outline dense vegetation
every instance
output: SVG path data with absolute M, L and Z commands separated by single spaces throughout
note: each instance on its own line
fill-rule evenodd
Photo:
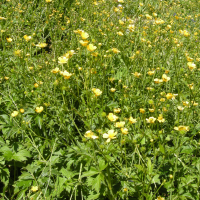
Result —
M 200 199 L 200 111 L 199 107 L 200 93 L 200 52 L 199 48 L 200 22 L 200 1 L 172 0 L 167 1 L 157 0 L 35 0 L 1 0 L 0 19 L 0 139 L 0 193 L 1 199 L 29 199 L 33 200 L 46 199 L 64 199 L 109 200 L 120 199 L 151 200 Z

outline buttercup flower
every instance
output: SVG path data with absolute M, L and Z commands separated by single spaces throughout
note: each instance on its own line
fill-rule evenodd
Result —
M 176 107 L 179 108 L 177 109 L 181 111 L 184 110 L 184 107 L 180 106 Z
M 152 117 L 148 117 L 150 118 L 146 118 L 147 123 L 149 123 L 153 124 L 156 120 L 156 118 Z
M 11 43 L 12 42 L 12 38 L 6 38 L 7 42 Z
M 41 113 L 42 112 L 44 108 L 41 106 L 40 107 L 36 107 L 35 111 L 38 113 Z
M 63 64 L 68 62 L 68 58 L 63 56 L 62 56 L 58 58 L 58 62 L 59 64 Z
M 135 77 L 139 78 L 142 74 L 137 72 L 133 73 L 132 73 Z
M 181 125 L 182 126 L 174 127 L 175 130 L 182 131 L 189 131 L 189 126 L 185 126 Z
M 57 66 L 56 68 L 51 70 L 51 72 L 55 74 L 59 72 L 60 70 Z
M 115 127 L 120 128 L 124 127 L 125 123 L 126 122 L 122 121 L 120 122 L 116 122 Z
M 161 123 L 163 123 L 165 120 L 161 114 L 160 114 L 157 120 Z
M 20 111 L 22 113 L 24 113 L 24 109 L 21 108 Z
M 111 88 L 110 90 L 111 92 L 115 92 L 117 90 L 115 88 Z
M 122 134 L 127 135 L 128 133 L 128 129 L 126 128 L 121 128 L 121 130 Z
M 119 108 L 114 108 L 114 113 L 120 113 L 121 111 L 121 109 Z
M 88 44 L 90 45 L 87 45 L 87 50 L 91 52 L 95 50 L 96 50 L 97 47 L 92 44 Z
M 82 30 L 81 35 L 82 39 L 87 39 L 89 36 L 89 34 L 83 31 Z
M 113 131 L 115 130 L 109 130 L 108 133 L 104 133 L 103 136 L 103 138 L 108 138 L 106 141 L 106 143 L 109 143 L 111 140 L 117 138 L 115 137 L 117 134 L 118 133 Z
M 129 116 L 129 122 L 132 124 L 136 123 L 138 121 L 131 116 L 130 118 Z
M 27 42 L 31 40 L 33 38 L 30 36 L 24 35 L 24 38 Z
M 93 93 L 94 91 L 95 96 L 99 96 L 103 93 L 102 92 L 100 89 L 92 88 Z
M 6 18 L 0 16 L 0 20 L 5 20 Z
M 112 48 L 112 51 L 117 54 L 118 53 L 120 53 L 120 51 L 116 48 Z
M 175 98 L 175 96 L 178 96 L 176 94 L 168 93 L 166 96 L 167 99 L 171 99 L 174 100 Z
M 62 74 L 64 77 L 64 79 L 68 79 L 73 75 L 65 70 Z
M 112 113 L 109 113 L 108 116 L 107 116 L 110 121 L 115 121 L 119 118 L 117 116 Z
M 193 62 L 188 62 L 187 64 L 189 69 L 192 70 L 196 68 L 196 64 L 192 63 Z
M 38 190 L 38 186 L 32 186 L 31 189 L 31 191 L 36 192 Z
M 90 129 L 89 131 L 87 131 L 84 136 L 84 137 L 93 139 L 97 139 L 99 137 L 95 135 L 94 134 Z
M 145 113 L 145 109 L 141 108 L 139 109 L 140 111 L 140 113 L 144 114 Z
M 168 75 L 164 74 L 162 75 L 162 79 L 164 82 L 168 82 L 170 79 L 171 78 L 166 76 Z
M 10 115 L 13 117 L 15 117 L 20 113 L 18 111 L 12 111 L 14 112 Z
M 81 40 L 78 42 L 83 46 L 87 46 L 89 42 L 88 40 L 83 40 L 85 41 Z
M 45 43 L 40 43 L 34 46 L 36 46 L 42 48 L 48 47 L 47 46 L 47 44 Z
M 148 73 L 147 71 L 148 75 L 154 75 L 155 73 L 155 71 L 148 71 Z

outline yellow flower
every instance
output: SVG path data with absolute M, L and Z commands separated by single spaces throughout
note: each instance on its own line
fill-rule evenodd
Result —
M 162 75 L 162 79 L 164 82 L 168 82 L 170 79 L 171 78 L 166 76 L 168 75 L 164 74 Z
M 39 85 L 40 84 L 36 83 L 34 85 L 35 88 L 39 87 Z
M 24 35 L 24 38 L 27 42 L 31 40 L 33 38 L 30 36 Z
M 194 60 L 194 59 L 188 56 L 187 57 L 187 61 L 190 62 Z
M 127 135 L 128 133 L 128 129 L 126 128 L 121 128 L 121 130 L 122 134 Z
M 184 110 L 184 107 L 180 106 L 176 107 L 179 108 L 177 109 L 181 111 Z
M 132 124 L 136 123 L 138 121 L 131 116 L 130 118 L 129 116 L 129 122 Z
M 90 129 L 89 131 L 87 131 L 84 136 L 84 137 L 93 139 L 97 139 L 99 137 L 95 135 L 94 134 Z
M 3 19 L 5 20 L 6 18 L 0 16 L 0 20 L 4 20 Z
M 52 0 L 46 0 L 46 3 L 48 3 L 52 2 Z
M 58 67 L 56 67 L 56 68 L 51 70 L 51 72 L 55 74 L 59 72 L 60 71 Z
M 24 109 L 21 108 L 20 111 L 22 113 L 24 113 Z
M 142 3 L 138 3 L 140 4 L 138 5 L 142 7 L 144 4 Z
M 160 114 L 157 120 L 161 123 L 163 123 L 165 120 L 161 114 Z
M 156 118 L 152 117 L 148 117 L 150 118 L 146 118 L 147 123 L 149 123 L 153 124 L 156 120 Z
M 196 68 L 196 64 L 192 63 L 193 62 L 188 62 L 187 64 L 189 69 L 192 70 Z
M 83 46 L 87 46 L 89 42 L 88 40 L 83 40 L 85 41 L 81 40 L 78 42 Z
M 132 24 L 131 23 L 128 27 L 128 28 L 130 32 L 134 32 L 135 28 L 136 27 Z
M 160 100 L 161 102 L 165 102 L 165 98 L 161 98 Z
M 12 111 L 14 112 L 10 115 L 13 117 L 15 117 L 20 113 L 18 111 Z
M 119 24 L 122 25 L 124 24 L 124 21 L 120 20 L 119 19 Z
M 45 43 L 40 43 L 36 45 L 35 46 L 42 48 L 44 48 L 48 45 Z
M 156 78 L 155 80 L 154 78 L 154 82 L 158 84 L 163 82 L 163 80 L 161 79 Z
M 19 56 L 20 56 L 21 52 L 21 50 L 16 50 L 15 52 L 14 50 L 14 55 Z
M 165 23 L 164 20 L 160 19 L 156 19 L 158 20 L 155 20 L 155 24 L 157 24 L 157 25 Z
M 184 106 L 189 107 L 189 102 L 188 101 L 184 101 L 182 102 Z
M 115 92 L 117 90 L 115 88 L 111 88 L 110 90 L 111 92 Z
M 184 30 L 183 33 L 184 36 L 186 37 L 190 36 L 190 33 L 186 30 Z
M 92 88 L 92 90 L 94 93 L 96 97 L 101 95 L 102 93 L 102 91 L 100 89 Z
M 115 127 L 120 128 L 124 127 L 125 123 L 126 122 L 122 121 L 120 122 L 116 122 Z
M 89 36 L 89 34 L 83 31 L 82 30 L 81 35 L 82 39 L 87 39 Z
M 36 192 L 38 190 L 38 186 L 32 186 L 31 189 L 31 191 Z
M 41 106 L 40 107 L 36 107 L 35 111 L 38 113 L 41 113 L 42 112 L 44 108 Z
M 158 196 L 156 200 L 165 200 L 163 197 L 159 196 Z
M 153 17 L 148 14 L 145 15 L 147 19 L 151 20 L 152 18 Z
M 132 73 L 135 77 L 139 78 L 142 74 L 137 72 L 133 73 Z
M 150 113 L 151 112 L 154 112 L 156 110 L 154 108 L 152 109 L 149 108 Z
M 117 54 L 118 53 L 120 53 L 120 51 L 116 48 L 112 48 L 112 51 Z
M 58 62 L 59 64 L 63 64 L 68 62 L 68 58 L 63 56 L 62 56 L 58 58 L 59 61 Z
M 103 134 L 103 138 L 108 138 L 106 141 L 106 143 L 108 143 L 112 140 L 110 139 L 114 139 L 117 137 L 115 137 L 117 134 L 118 133 L 113 131 L 115 130 L 109 130 L 107 134 L 105 133 Z
M 123 32 L 120 31 L 116 33 L 119 35 L 120 36 L 124 35 Z
M 4 77 L 5 80 L 8 80 L 10 78 L 8 77 Z
M 118 0 L 119 3 L 124 3 L 124 0 Z
M 11 43 L 12 42 L 12 38 L 6 38 L 7 42 Z
M 166 96 L 167 99 L 171 99 L 174 100 L 176 95 L 171 93 L 168 93 Z
M 182 131 L 189 131 L 189 126 L 185 126 L 181 125 L 182 126 L 174 127 L 175 130 Z
M 155 73 L 155 71 L 148 71 L 148 73 L 147 71 L 148 75 L 154 75 Z
M 192 106 L 198 106 L 198 103 L 193 101 L 190 102 L 194 105 Z
M 109 113 L 108 116 L 107 116 L 110 121 L 115 121 L 119 118 L 117 116 L 112 113 Z
M 87 45 L 87 50 L 91 52 L 95 50 L 96 50 L 97 47 L 92 44 L 88 44 L 90 45 Z
M 73 75 L 65 70 L 62 74 L 64 77 L 64 79 L 68 79 Z
M 119 108 L 114 108 L 114 113 L 120 113 L 121 111 L 121 109 Z
M 144 114 L 145 113 L 145 109 L 141 108 L 139 109 L 140 111 L 140 113 Z

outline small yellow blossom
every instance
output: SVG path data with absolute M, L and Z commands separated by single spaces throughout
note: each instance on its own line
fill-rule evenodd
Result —
M 5 20 L 6 18 L 0 16 L 0 20 Z
M 31 189 L 31 191 L 36 192 L 38 190 L 38 186 L 32 186 Z
M 36 83 L 34 85 L 35 88 L 39 87 L 39 85 L 40 84 Z
M 139 78 L 142 74 L 137 72 L 133 73 L 132 73 L 135 77 Z
M 19 56 L 20 56 L 21 52 L 21 50 L 16 50 L 15 52 L 14 50 L 14 55 Z
M 6 38 L 7 42 L 11 43 L 12 42 L 12 38 Z
M 58 58 L 58 63 L 60 64 L 64 64 L 68 62 L 68 58 L 63 56 L 62 56 Z
M 73 75 L 65 70 L 62 74 L 64 77 L 64 79 L 68 79 Z
M 182 126 L 174 127 L 174 130 L 183 131 L 189 131 L 189 126 L 185 126 L 181 125 Z
M 30 36 L 24 35 L 24 38 L 27 42 L 31 40 L 33 38 Z
M 179 109 L 177 110 L 183 111 L 184 109 L 184 107 L 180 106 L 176 107 Z
M 81 33 L 82 40 L 83 38 L 84 40 L 88 38 L 89 36 L 89 34 L 83 31 Z
M 149 108 L 150 113 L 151 112 L 154 112 L 156 110 L 154 108 L 152 109 Z
M 166 76 L 168 75 L 164 74 L 162 75 L 162 79 L 164 82 L 168 82 L 170 79 L 171 78 Z
M 111 140 L 117 138 L 115 137 L 117 134 L 118 133 L 113 131 L 115 130 L 109 130 L 108 133 L 104 133 L 103 136 L 103 138 L 108 138 L 106 141 L 106 143 L 109 143 Z
M 14 112 L 10 115 L 13 117 L 15 117 L 20 113 L 18 111 L 12 111 Z
M 55 74 L 59 72 L 60 70 L 57 66 L 56 68 L 51 70 L 51 72 Z
M 129 122 L 132 124 L 136 123 L 138 121 L 131 116 L 130 118 L 129 116 Z
M 124 24 L 124 21 L 120 20 L 119 19 L 119 24 L 122 25 Z
M 121 109 L 119 108 L 114 108 L 114 113 L 120 113 L 121 111 Z
M 140 113 L 144 114 L 145 113 L 145 109 L 141 108 L 139 109 L 140 111 Z
M 132 24 L 131 23 L 128 27 L 128 28 L 130 32 L 134 32 L 135 28 L 136 27 Z
M 152 18 L 153 17 L 148 14 L 145 15 L 148 20 L 151 20 Z
M 150 118 L 146 118 L 147 123 L 149 123 L 153 124 L 156 120 L 156 118 L 152 117 L 148 117 Z
M 112 48 L 112 51 L 117 54 L 118 53 L 120 53 L 120 51 L 116 48 Z
M 188 62 L 187 64 L 189 69 L 192 70 L 196 68 L 196 64 L 192 63 L 193 62 Z
M 108 116 L 107 116 L 110 121 L 115 121 L 119 118 L 117 116 L 112 113 L 109 113 Z
M 48 3 L 52 2 L 52 0 L 46 0 L 46 3 Z
M 156 21 L 155 19 L 155 24 L 159 25 L 165 23 L 165 21 L 161 19 L 157 19 Z
M 81 45 L 86 47 L 88 45 L 89 41 L 87 40 L 82 41 L 84 40 L 80 40 L 79 42 Z
M 164 81 L 161 79 L 155 78 L 154 81 L 156 84 L 162 83 Z
M 123 32 L 120 31 L 116 33 L 120 36 L 123 36 L 124 35 Z
M 160 114 L 157 120 L 158 121 L 161 123 L 163 123 L 165 120 L 161 114 Z
M 160 196 L 158 196 L 156 200 L 164 200 L 166 199 Z
M 20 110 L 21 113 L 24 113 L 24 109 L 22 107 Z
M 48 47 L 47 46 L 47 44 L 45 43 L 40 43 L 34 46 L 36 46 L 42 48 Z
M 189 107 L 189 102 L 188 101 L 184 101 L 182 102 L 184 106 Z
M 92 90 L 94 93 L 96 97 L 101 95 L 102 93 L 102 91 L 100 89 L 92 88 Z
M 168 93 L 166 96 L 167 99 L 171 99 L 174 100 L 176 95 L 171 93 Z
M 154 75 L 155 73 L 155 71 L 148 71 L 148 73 L 147 71 L 148 75 Z
M 96 50 L 97 47 L 92 44 L 88 44 L 90 45 L 87 45 L 87 50 L 91 52 L 95 50 Z
M 128 133 L 128 129 L 126 128 L 121 128 L 121 130 L 122 134 L 127 135 Z
M 165 98 L 161 98 L 160 100 L 161 102 L 165 102 Z
M 111 92 L 115 92 L 117 90 L 115 88 L 111 88 L 110 90 Z
M 8 77 L 4 77 L 5 80 L 8 80 L 10 78 Z
M 36 107 L 35 111 L 38 113 L 41 113 L 42 112 L 44 108 L 41 106 L 40 107 Z
M 84 137 L 93 139 L 97 139 L 99 137 L 95 135 L 94 134 L 90 129 L 88 132 L 87 130 L 84 136 Z
M 116 122 L 115 127 L 120 128 L 124 127 L 125 123 L 126 122 L 122 121 L 120 122 Z

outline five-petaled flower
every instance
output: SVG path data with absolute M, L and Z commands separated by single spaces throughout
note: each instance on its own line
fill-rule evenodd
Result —
M 108 138 L 106 141 L 106 143 L 109 143 L 111 140 L 117 138 L 115 137 L 117 134 L 118 133 L 113 131 L 115 130 L 109 130 L 108 133 L 104 133 L 103 136 L 103 138 Z

